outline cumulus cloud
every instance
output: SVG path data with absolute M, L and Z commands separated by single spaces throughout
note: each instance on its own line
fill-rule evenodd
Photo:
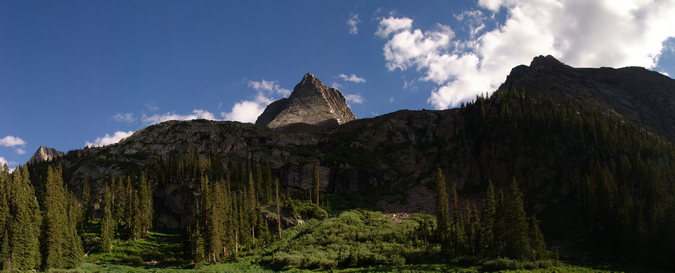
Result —
M 353 82 L 355 83 L 359 83 L 366 82 L 366 80 L 364 78 L 356 76 L 355 74 L 348 76 L 344 74 L 341 74 L 337 76 L 341 78 L 345 81 Z
M 111 119 L 116 120 L 114 121 L 129 123 L 134 123 L 136 120 L 136 118 L 134 118 L 132 113 L 116 113 Z
M 20 154 L 25 154 L 26 152 L 25 150 L 18 147 L 16 146 L 25 147 L 26 142 L 23 140 L 19 138 L 9 135 L 4 138 L 0 139 L 0 145 L 7 147 L 14 147 L 17 153 Z
M 571 0 L 549 1 L 521 0 L 480 0 L 477 7 L 493 13 L 507 11 L 506 21 L 489 30 L 483 23 L 487 16 L 475 11 L 463 13 L 454 17 L 469 24 L 468 39 L 455 41 L 454 31 L 447 26 L 438 24 L 434 29 L 423 31 L 412 27 L 413 19 L 389 17 L 380 21 L 376 35 L 388 40 L 383 49 L 387 67 L 390 71 L 413 69 L 423 74 L 418 80 L 434 82 L 436 86 L 427 101 L 439 110 L 474 99 L 477 94 L 494 91 L 505 79 L 511 68 L 520 64 L 528 64 L 534 56 L 551 54 L 563 62 L 576 67 L 593 67 L 608 66 L 612 67 L 633 66 L 655 67 L 665 47 L 663 42 L 675 36 L 675 20 L 671 19 L 675 11 L 675 1 L 593 1 Z
M 359 94 L 346 94 L 345 97 L 346 101 L 349 102 L 359 104 L 363 104 L 365 101 L 365 99 Z
M 332 88 L 337 89 L 338 89 L 338 90 L 342 88 L 342 85 L 338 84 L 337 82 L 333 82 L 331 85 Z
M 254 123 L 267 106 L 274 101 L 272 95 L 277 94 L 286 97 L 290 96 L 291 91 L 280 87 L 277 81 L 270 81 L 262 80 L 261 82 L 251 81 L 247 82 L 249 87 L 257 91 L 256 97 L 252 100 L 243 100 L 235 104 L 230 112 L 222 112 L 221 116 L 226 120 Z
M 352 13 L 347 21 L 347 25 L 349 26 L 349 34 L 356 35 L 358 34 L 358 30 L 357 23 L 358 25 L 361 21 L 358 18 L 358 14 L 356 14 Z
M 392 96 L 389 100 L 389 103 L 391 103 L 395 100 L 394 99 Z
M 184 115 L 177 114 L 174 112 L 168 112 L 164 114 L 157 114 L 150 116 L 143 114 L 142 121 L 145 125 L 150 125 L 159 123 L 170 120 L 192 120 L 199 119 L 216 120 L 213 114 L 205 110 L 196 109 L 192 111 L 192 114 Z
M 127 137 L 131 136 L 134 132 L 132 131 L 125 132 L 121 131 L 117 131 L 111 136 L 107 133 L 104 137 L 100 137 L 96 139 L 93 143 L 91 142 L 86 141 L 85 146 L 96 147 L 102 147 L 107 145 L 116 143 Z
M 0 139 L 0 145 L 7 147 L 22 146 L 23 146 L 27 143 L 21 139 L 10 135 L 11 136 L 7 136 L 4 138 Z

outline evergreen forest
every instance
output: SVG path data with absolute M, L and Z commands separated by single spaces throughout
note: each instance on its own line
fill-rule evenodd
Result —
M 398 271 L 453 271 L 474 272 L 507 270 L 574 271 L 631 271 L 672 270 L 675 264 L 675 146 L 656 135 L 622 119 L 563 100 L 514 90 L 481 97 L 453 111 L 457 118 L 447 139 L 433 139 L 413 147 L 421 151 L 439 151 L 429 159 L 429 167 L 392 185 L 378 185 L 359 191 L 330 191 L 320 183 L 319 167 L 336 162 L 375 172 L 367 159 L 388 153 L 381 149 L 355 160 L 353 155 L 366 153 L 351 146 L 348 134 L 335 132 L 334 150 L 324 151 L 312 145 L 283 147 L 287 152 L 311 156 L 311 185 L 296 186 L 280 181 L 284 168 L 274 168 L 264 153 L 265 147 L 226 157 L 202 151 L 172 152 L 155 158 L 149 163 L 137 164 L 132 160 L 108 165 L 120 175 L 80 176 L 68 161 L 81 155 L 76 150 L 50 161 L 30 163 L 10 171 L 6 166 L 0 173 L 0 265 L 3 270 L 39 270 L 68 269 L 84 271 L 186 270 L 219 271 L 249 270 L 254 271 L 311 270 Z M 170 229 L 157 226 L 159 211 L 165 209 L 158 196 L 177 183 L 185 184 L 194 200 L 179 199 L 192 211 L 184 229 Z M 411 213 L 386 211 L 376 202 L 391 199 L 404 205 L 410 202 L 406 192 L 421 186 L 433 193 L 426 201 L 434 205 Z M 472 170 L 464 181 L 449 177 L 459 163 Z

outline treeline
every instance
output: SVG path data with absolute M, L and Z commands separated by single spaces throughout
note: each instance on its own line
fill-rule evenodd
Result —
M 251 251 L 268 245 L 281 237 L 281 223 L 280 214 L 282 208 L 289 210 L 296 218 L 303 214 L 310 216 L 325 217 L 326 213 L 317 204 L 326 199 L 320 194 L 318 170 L 315 163 L 311 190 L 299 190 L 292 193 L 287 190 L 280 191 L 278 181 L 273 181 L 271 166 L 261 159 L 231 159 L 224 165 L 219 158 L 199 156 L 194 153 L 180 155 L 171 154 L 167 160 L 160 159 L 155 165 L 158 183 L 177 183 L 181 181 L 194 181 L 198 183 L 197 208 L 194 214 L 193 224 L 188 228 L 188 239 L 185 244 L 186 249 L 195 265 L 200 266 L 204 261 L 221 262 L 234 258 L 244 251 Z M 273 229 L 278 235 L 271 235 L 269 222 L 277 222 Z M 276 215 L 277 219 L 267 219 L 266 216 Z M 316 204 L 309 207 L 305 206 L 307 202 Z M 221 166 L 227 166 L 227 171 L 223 170 Z M 292 200 L 297 197 L 303 200 Z
M 506 197 L 501 190 L 496 197 L 493 185 L 489 182 L 486 194 L 483 200 L 481 214 L 468 200 L 462 209 L 454 182 L 451 190 L 452 204 L 449 204 L 450 198 L 447 192 L 445 177 L 439 168 L 436 174 L 436 212 L 437 224 L 436 237 L 442 248 L 444 255 L 449 261 L 462 256 L 468 256 L 492 259 L 502 257 L 522 261 L 528 261 L 547 260 L 549 256 L 543 236 L 539 228 L 539 222 L 534 215 L 527 217 L 525 212 L 521 192 L 514 178 Z
M 113 240 L 121 240 L 135 241 L 148 236 L 149 231 L 152 227 L 154 209 L 153 203 L 152 186 L 143 171 L 139 177 L 135 177 L 127 176 L 126 179 L 119 177 L 112 177 L 110 184 L 106 183 L 103 191 L 101 207 L 103 211 L 102 217 L 99 222 L 100 224 L 100 250 L 104 252 L 112 251 L 113 245 Z M 91 193 L 88 179 L 85 179 L 83 189 L 83 203 L 89 205 Z
M 10 174 L 6 164 L 0 174 L 0 264 L 3 270 L 28 270 L 58 268 L 77 268 L 83 263 L 84 255 L 81 240 L 76 228 L 81 225 L 83 218 L 81 207 L 74 194 L 68 190 L 63 181 L 61 168 L 48 168 L 43 191 L 36 197 L 27 167 L 17 168 Z
M 567 183 L 572 189 L 554 197 L 573 199 L 578 212 L 572 226 L 563 227 L 573 233 L 580 234 L 584 247 L 593 249 L 612 259 L 668 268 L 672 268 L 672 255 L 675 251 L 675 160 L 675 146 L 652 133 L 621 119 L 574 104 L 569 99 L 558 100 L 536 93 L 512 91 L 496 91 L 489 100 L 479 96 L 474 103 L 468 103 L 462 110 L 466 125 L 457 138 L 473 140 L 474 154 L 478 156 L 483 181 L 492 180 L 503 181 L 504 169 L 512 171 L 509 175 L 519 176 L 524 180 L 521 185 L 529 194 L 530 206 L 543 201 L 533 198 L 534 193 L 542 191 L 537 186 L 543 183 L 530 174 L 533 170 L 516 170 L 512 164 L 500 169 L 500 164 L 493 164 L 504 150 L 499 148 L 500 144 L 506 146 L 511 158 L 522 155 L 523 151 L 547 153 L 557 163 L 549 169 L 556 173 L 554 180 L 545 182 L 563 189 Z

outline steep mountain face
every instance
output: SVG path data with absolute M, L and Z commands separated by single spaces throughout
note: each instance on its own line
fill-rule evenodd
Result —
M 675 142 L 675 80 L 656 72 L 639 67 L 628 67 L 616 69 L 604 67 L 600 68 L 574 68 L 564 64 L 549 55 L 536 57 L 532 61 L 529 67 L 524 65 L 514 67 L 504 83 L 500 86 L 499 90 L 524 90 L 531 93 L 538 92 L 559 99 L 567 98 L 575 103 L 584 105 L 590 108 L 598 109 L 607 114 L 622 117 L 644 128 L 654 132 L 671 142 Z
M 65 153 L 56 150 L 56 149 L 43 146 L 40 146 L 33 156 L 29 159 L 28 163 L 33 163 L 43 161 L 49 161 L 56 157 L 65 155 L 63 154 Z
M 283 98 L 270 104 L 258 118 L 254 124 L 275 128 L 289 124 L 296 123 L 304 123 L 322 126 L 336 126 L 357 119 L 348 106 L 344 97 L 339 90 L 325 86 L 319 79 L 314 77 L 311 73 L 307 73 L 299 84 L 297 84 L 289 98 Z

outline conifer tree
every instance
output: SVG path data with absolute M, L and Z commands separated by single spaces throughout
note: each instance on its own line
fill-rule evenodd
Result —
M 151 186 L 150 181 L 146 179 L 146 175 L 142 171 L 139 184 L 140 185 L 139 196 L 140 209 L 141 223 L 141 237 L 145 238 L 152 227 L 152 223 L 154 211 L 153 198 Z
M 531 222 L 531 229 L 530 233 L 532 236 L 532 247 L 535 252 L 534 260 L 544 260 L 548 258 L 548 252 L 546 249 L 546 245 L 544 239 L 544 237 L 539 228 L 539 222 L 541 222 L 536 219 L 536 215 L 533 214 Z
M 44 244 L 43 267 L 46 270 L 52 268 L 62 268 L 63 257 L 67 238 L 67 216 L 66 205 L 67 203 L 62 179 L 60 171 L 54 172 L 51 167 L 48 167 L 47 181 L 45 186 L 46 190 L 44 200 L 45 213 L 43 229 L 44 231 L 43 240 Z
M 113 218 L 112 211 L 112 194 L 110 188 L 106 182 L 103 194 L 103 211 L 104 209 L 103 218 L 101 221 L 101 250 L 104 252 L 108 252 L 112 249 L 112 245 L 113 235 L 115 231 L 115 222 Z
M 448 195 L 446 189 L 446 182 L 443 174 L 441 169 L 439 168 L 436 172 L 436 214 L 438 226 L 438 235 L 441 243 L 444 248 L 448 248 L 447 236 L 449 229 L 449 216 Z
M 5 173 L 0 170 L 0 270 L 10 270 L 9 265 L 9 256 L 10 250 L 9 239 L 9 225 L 12 221 L 11 216 L 9 211 L 8 192 L 9 188 L 6 182 L 7 178 Z
M 279 183 L 278 179 L 275 179 L 275 183 L 276 203 L 277 219 L 278 227 L 279 239 L 282 239 L 281 226 L 280 206 L 279 199 Z
M 318 166 L 317 162 L 314 162 L 313 167 L 312 186 L 315 194 L 316 206 L 319 207 L 320 191 L 320 186 L 319 177 Z M 310 202 L 311 204 L 311 199 Z
M 39 206 L 35 199 L 33 188 L 28 177 L 28 170 L 25 165 L 23 168 L 16 168 L 13 173 L 12 192 L 14 191 L 12 203 L 14 218 L 14 223 L 12 227 L 11 238 L 9 242 L 11 246 L 10 254 L 11 256 L 10 261 L 12 269 L 27 270 L 37 269 L 40 265 L 41 258 L 39 236 L 35 236 L 40 233 L 40 226 L 42 221 Z
M 515 178 L 513 178 L 510 188 L 509 196 L 505 203 L 505 216 L 504 232 L 506 247 L 506 254 L 509 258 L 523 260 L 527 258 L 530 251 L 530 246 L 528 236 L 528 222 L 524 210 L 524 206 L 521 193 L 516 182 Z
M 77 219 L 81 214 L 77 199 L 73 194 L 70 194 L 68 206 L 68 228 L 65 236 L 66 238 L 65 251 L 63 265 L 64 268 L 78 268 L 84 261 L 84 252 L 81 239 L 76 230 L 77 223 Z
M 84 231 L 88 228 L 89 220 L 90 222 L 91 212 L 91 189 L 88 177 L 86 175 L 85 177 L 83 186 L 82 199 L 82 209 L 81 211 L 82 215 L 81 220 L 82 218 L 82 223 L 80 229 Z
M 483 203 L 481 222 L 480 243 L 479 250 L 483 256 L 494 256 L 493 246 L 494 230 L 495 226 L 496 206 L 495 202 L 494 189 L 491 181 L 488 181 L 488 186 L 486 194 Z

